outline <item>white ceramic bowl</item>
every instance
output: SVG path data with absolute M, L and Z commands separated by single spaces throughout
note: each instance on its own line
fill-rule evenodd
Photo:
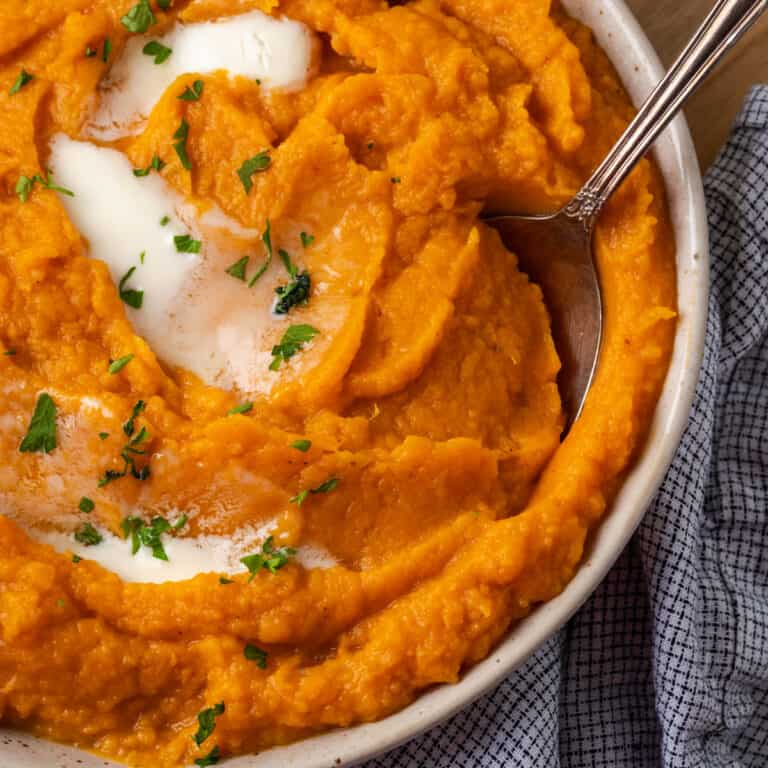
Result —
M 339 730 L 254 756 L 245 756 L 223 763 L 229 768 L 326 768 L 348 766 L 383 753 L 443 721 L 492 688 L 527 659 L 547 639 L 560 628 L 596 588 L 628 542 L 660 484 L 676 450 L 689 413 L 703 351 L 708 293 L 708 242 L 705 205 L 698 163 L 687 126 L 681 115 L 658 141 L 655 152 L 666 182 L 677 247 L 678 304 L 680 313 L 672 362 L 644 452 L 626 480 L 610 512 L 594 538 L 590 552 L 563 594 L 539 607 L 515 627 L 489 657 L 466 674 L 458 684 L 437 687 L 400 712 L 376 723 Z M 567 11 L 590 26 L 615 65 L 636 106 L 640 104 L 664 71 L 649 41 L 622 0 L 562 0 Z M 110 768 L 118 766 L 80 751 L 0 729 L 0 765 L 5 768 Z

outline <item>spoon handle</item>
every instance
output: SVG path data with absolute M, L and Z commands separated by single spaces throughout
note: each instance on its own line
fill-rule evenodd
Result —
M 648 97 L 633 120 L 609 153 L 582 188 L 564 210 L 567 215 L 579 219 L 587 230 L 591 231 L 598 214 L 606 201 L 677 113 L 687 98 L 695 91 L 724 55 L 757 20 L 768 7 L 768 0 L 718 0 L 706 18 L 665 76 Z

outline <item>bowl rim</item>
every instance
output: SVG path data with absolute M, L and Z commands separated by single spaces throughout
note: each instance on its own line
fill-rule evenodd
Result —
M 438 686 L 424 693 L 405 709 L 376 722 L 336 730 L 255 755 L 244 755 L 227 761 L 228 768 L 328 768 L 354 765 L 389 751 L 441 723 L 489 691 L 520 666 L 567 622 L 598 586 L 629 541 L 659 487 L 677 449 L 692 405 L 703 355 L 708 304 L 709 260 L 706 208 L 699 165 L 687 123 L 681 113 L 657 142 L 653 151 L 665 181 L 675 235 L 679 317 L 672 360 L 645 446 L 593 539 L 587 556 L 564 591 L 519 622 L 487 658 L 470 669 L 458 683 Z M 592 28 L 594 35 L 617 69 L 635 104 L 639 104 L 665 72 L 656 52 L 624 0 L 561 0 L 566 11 Z M 84 768 L 119 765 L 81 751 L 2 728 L 0 748 L 6 768 L 33 768 L 43 763 Z

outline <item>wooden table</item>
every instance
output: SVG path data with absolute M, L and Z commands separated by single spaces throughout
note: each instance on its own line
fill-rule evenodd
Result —
M 728 134 L 731 123 L 738 111 L 745 94 L 751 85 L 761 82 L 768 84 L 768 15 L 767 13 L 730 54 L 727 59 L 691 99 L 686 111 L 703 170 L 711 164 Z M 666 65 L 671 63 L 713 4 L 714 0 L 626 0 L 637 16 Z

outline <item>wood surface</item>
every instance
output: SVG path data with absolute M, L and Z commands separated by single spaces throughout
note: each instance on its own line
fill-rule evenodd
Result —
M 749 88 L 756 83 L 768 83 L 768 12 L 730 53 L 726 59 L 688 103 L 686 112 L 703 170 L 710 165 L 728 135 L 729 129 Z M 715 0 L 627 0 L 666 66 L 672 62 L 711 7 Z

